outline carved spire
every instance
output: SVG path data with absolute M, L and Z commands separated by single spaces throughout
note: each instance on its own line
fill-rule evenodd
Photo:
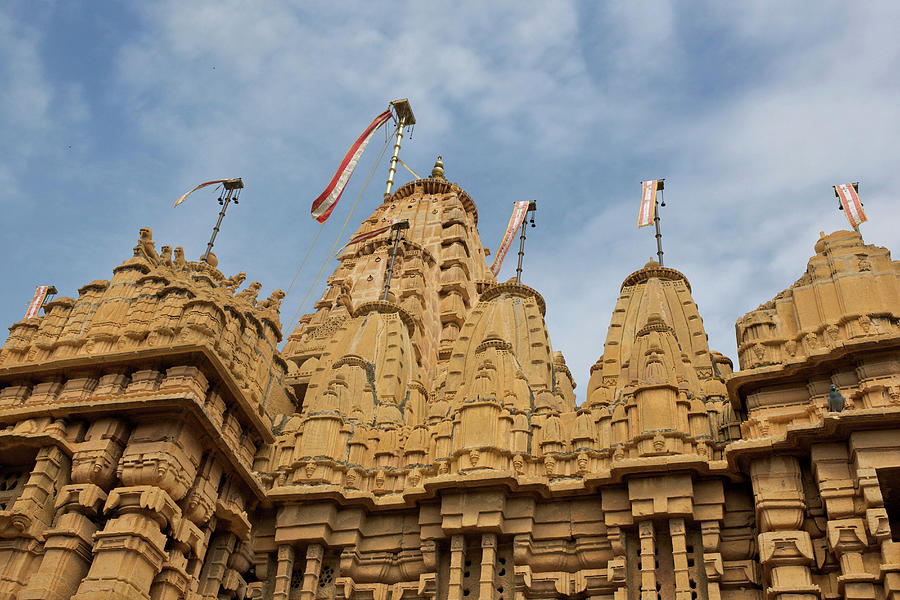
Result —
M 718 373 L 729 365 L 723 357 L 714 370 L 701 319 L 685 276 L 674 269 L 663 267 L 651 259 L 643 268 L 625 278 L 606 341 L 604 355 L 592 371 L 587 400 L 589 405 L 597 408 L 608 406 L 622 425 L 612 430 L 612 443 L 621 444 L 621 456 L 631 458 L 673 454 L 695 454 L 705 457 L 711 456 L 706 409 L 718 414 L 726 410 Z

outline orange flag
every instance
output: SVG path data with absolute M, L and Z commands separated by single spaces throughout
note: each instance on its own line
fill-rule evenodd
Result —
M 638 228 L 653 224 L 655 215 L 656 201 L 656 196 L 659 180 L 642 181 L 642 198 L 638 221 Z

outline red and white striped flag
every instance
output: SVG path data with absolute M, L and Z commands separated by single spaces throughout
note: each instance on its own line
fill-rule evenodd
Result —
M 49 286 L 37 286 L 33 299 L 27 308 L 25 319 L 37 316 L 38 313 L 48 293 Z
M 530 201 L 519 201 L 514 203 L 514 209 L 503 238 L 494 260 L 490 268 L 495 277 L 499 274 L 503 261 L 513 241 L 515 235 L 519 228 L 523 223 L 527 215 L 529 205 Z
M 863 210 L 862 205 L 856 190 L 852 184 L 841 184 L 834 187 L 836 194 L 839 198 L 845 214 L 852 228 L 857 229 L 859 225 L 868 220 Z
M 198 190 L 208 186 L 222 183 L 230 181 L 233 181 L 233 179 L 225 179 L 221 180 L 217 180 L 205 182 L 198 185 L 183 195 L 175 202 L 174 206 L 176 207 L 186 199 L 189 195 Z
M 655 215 L 656 201 L 656 196 L 659 180 L 642 181 L 642 198 L 638 221 L 639 228 L 653 223 Z
M 327 220 L 340 198 L 367 145 L 377 129 L 379 128 L 391 118 L 391 111 L 389 109 L 376 117 L 352 145 L 345 155 L 333 177 L 324 191 L 312 204 L 311 214 L 318 222 L 323 223 Z
M 397 219 L 392 219 L 391 224 L 383 227 L 359 234 L 351 238 L 341 249 L 338 253 L 342 252 L 344 248 L 357 243 L 371 239 L 390 230 L 397 221 Z

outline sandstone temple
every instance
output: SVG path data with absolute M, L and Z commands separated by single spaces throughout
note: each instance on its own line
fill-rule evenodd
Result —
M 408 219 L 386 301 L 383 292 L 392 246 L 389 232 L 343 250 L 322 296 L 294 330 L 282 333 L 280 289 L 264 299 L 242 273 L 226 278 L 212 262 L 188 262 L 180 248 L 156 247 L 149 229 L 141 230 L 138 244 L 110 276 L 46 303 L 42 315 L 14 323 L 0 354 L 0 600 L 469 599 L 735 600 L 900 599 L 900 266 L 885 248 L 865 244 L 857 232 L 839 231 L 810 242 L 812 256 L 795 283 L 736 322 L 739 365 L 710 348 L 686 274 L 651 262 L 624 277 L 603 346 L 579 405 L 563 354 L 551 346 L 540 291 L 512 282 L 497 282 L 488 268 L 474 201 L 460 186 L 447 180 L 439 162 L 430 177 L 409 182 L 387 196 L 356 233 Z

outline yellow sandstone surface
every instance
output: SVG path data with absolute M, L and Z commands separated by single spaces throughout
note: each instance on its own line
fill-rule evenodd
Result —
M 652 261 L 626 277 L 580 406 L 563 355 L 552 348 L 544 317 L 548 308 L 537 289 L 492 277 L 478 233 L 476 205 L 463 189 L 446 180 L 440 162 L 429 177 L 400 186 L 362 223 L 357 234 L 407 219 L 386 301 L 383 294 L 392 245 L 389 232 L 344 249 L 321 297 L 281 344 L 280 289 L 264 300 L 242 272 L 227 279 L 213 263 L 187 261 L 181 248 L 156 247 L 149 229 L 142 229 L 132 257 L 113 269 L 111 279 L 87 283 L 76 298 L 58 298 L 45 305 L 44 315 L 14 323 L 0 354 L 0 600 L 447 599 L 759 600 L 900 599 L 900 487 L 900 266 L 884 248 L 864 244 L 858 233 L 839 231 L 819 239 L 805 272 L 791 287 L 736 322 L 740 370 L 710 347 L 686 275 Z M 844 410 L 829 410 L 840 396 Z

